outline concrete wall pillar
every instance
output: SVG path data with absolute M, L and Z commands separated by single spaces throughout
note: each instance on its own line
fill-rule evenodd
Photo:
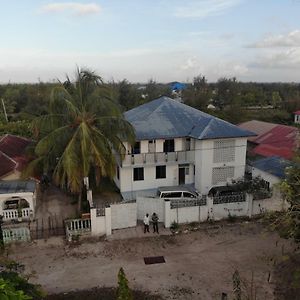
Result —
M 106 235 L 108 236 L 112 234 L 112 230 L 111 217 L 111 207 L 106 207 L 105 210 L 105 221 Z
M 246 193 L 247 210 L 247 216 L 251 218 L 252 217 L 253 209 L 253 195 L 251 194 Z
M 165 200 L 164 203 L 165 206 L 164 213 L 165 214 L 164 217 L 165 228 L 170 228 L 171 224 L 171 220 L 170 211 L 171 209 L 170 204 L 170 200 Z
M 207 195 L 207 201 L 208 215 L 208 219 L 210 220 L 214 220 L 214 216 L 213 203 L 213 199 L 212 197 L 208 197 Z

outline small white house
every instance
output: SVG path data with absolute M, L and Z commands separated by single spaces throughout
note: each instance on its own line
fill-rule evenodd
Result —
M 274 185 L 278 183 L 283 179 L 285 178 L 285 170 L 293 164 L 289 161 L 277 156 L 271 156 L 273 157 L 269 157 L 261 159 L 260 159 L 251 163 L 252 177 L 258 177 L 258 176 L 265 180 L 269 187 L 270 189 Z
M 33 181 L 28 181 L 13 180 L 9 181 L 0 181 L 0 215 L 3 216 L 3 221 L 20 220 L 28 220 L 34 217 L 36 202 L 36 183 Z
M 136 137 L 136 144 L 132 147 L 124 141 L 126 152 L 124 160 L 119 159 L 115 181 L 125 199 L 135 199 L 137 193 L 142 194 L 162 186 L 193 185 L 201 194 L 207 194 L 212 187 L 225 185 L 235 179 L 243 178 L 245 171 L 245 163 L 247 143 L 247 137 L 255 135 L 251 132 L 240 128 L 234 125 L 167 97 L 162 97 L 125 112 L 125 118 L 134 126 Z
M 300 110 L 299 110 L 295 112 L 294 113 L 294 123 L 299 124 L 300 124 Z

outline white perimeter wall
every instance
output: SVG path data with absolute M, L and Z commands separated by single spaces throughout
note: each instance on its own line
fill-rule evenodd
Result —
M 214 163 L 213 158 L 214 140 L 196 140 L 195 145 L 195 187 L 203 194 L 207 194 L 213 186 L 221 186 L 226 184 L 233 179 L 243 178 L 245 171 L 246 154 L 247 144 L 247 138 L 235 138 L 235 160 L 231 162 Z M 229 180 L 212 185 L 212 169 L 215 167 L 225 167 L 228 166 L 234 166 L 234 177 Z
M 137 219 L 139 220 L 143 220 L 147 212 L 151 218 L 152 213 L 154 212 L 158 215 L 159 219 L 159 222 L 164 222 L 165 220 L 164 218 L 165 200 L 161 198 L 157 198 L 143 197 L 137 196 L 136 202 L 137 204 Z
M 111 210 L 111 228 L 114 229 L 119 229 L 124 228 L 135 227 L 137 223 L 137 204 L 135 203 L 124 203 L 120 204 L 114 204 L 110 206 Z

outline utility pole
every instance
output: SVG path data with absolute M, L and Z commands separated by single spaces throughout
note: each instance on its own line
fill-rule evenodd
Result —
M 5 106 L 3 98 L 1 98 L 3 109 L 4 115 L 7 122 L 8 122 L 8 119 Z

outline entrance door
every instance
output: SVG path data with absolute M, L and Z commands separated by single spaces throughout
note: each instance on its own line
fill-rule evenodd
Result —
M 179 168 L 179 185 L 181 185 L 185 184 L 185 168 Z

